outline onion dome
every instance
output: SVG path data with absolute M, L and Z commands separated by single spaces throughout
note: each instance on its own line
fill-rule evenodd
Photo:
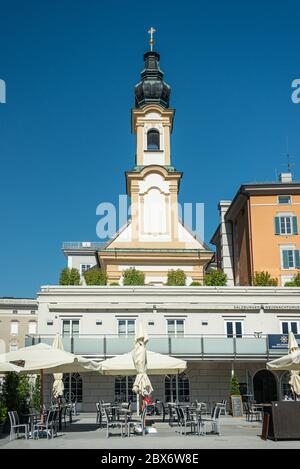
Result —
M 148 51 L 144 56 L 145 67 L 141 73 L 141 80 L 135 87 L 135 108 L 141 108 L 149 104 L 158 104 L 165 108 L 169 108 L 169 101 L 171 90 L 171 88 L 163 79 L 164 74 L 161 70 L 159 64 L 160 54 L 154 51 Z

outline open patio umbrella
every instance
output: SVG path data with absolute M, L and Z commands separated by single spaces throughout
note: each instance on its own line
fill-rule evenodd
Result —
M 294 336 L 289 339 L 289 347 L 291 344 L 291 353 L 267 363 L 266 366 L 268 370 L 275 371 L 300 371 L 300 350 L 298 349 L 298 345 Z M 297 344 L 297 349 L 295 345 L 295 344 Z
M 52 391 L 54 398 L 58 399 L 58 398 L 63 396 L 64 388 L 63 377 L 63 373 L 54 373 L 54 376 L 53 374 L 54 379 Z M 56 334 L 55 338 L 51 347 L 57 350 L 64 350 L 63 344 L 59 334 Z
M 295 370 L 291 370 L 289 383 L 294 393 L 298 396 L 300 395 L 300 380 L 299 371 Z M 288 344 L 289 350 L 289 354 L 299 351 L 299 349 L 298 344 L 293 333 L 291 331 L 289 334 L 289 340 Z
M 290 331 L 288 344 L 289 350 L 289 354 L 274 360 L 266 364 L 267 369 L 274 371 L 290 371 L 291 375 L 289 383 L 292 387 L 293 391 L 296 395 L 300 395 L 300 378 L 299 374 L 300 368 L 300 351 L 296 340 L 294 334 Z
M 186 362 L 180 359 L 166 355 L 161 354 L 147 350 L 146 352 L 147 368 L 147 375 L 157 375 L 178 374 L 183 372 L 187 366 Z M 100 363 L 100 373 L 104 375 L 123 376 L 137 375 L 137 371 L 133 360 L 132 353 L 127 353 L 125 354 L 116 356 L 105 360 Z
M 19 373 L 22 369 L 22 368 L 10 363 L 2 362 L 0 362 L 0 374 L 10 372 L 15 372 Z
M 45 343 L 39 343 L 39 344 L 27 347 L 21 348 L 16 351 L 6 353 L 0 355 L 0 362 L 9 362 L 21 367 L 22 367 L 22 373 L 37 374 L 42 370 L 46 373 L 50 374 L 55 373 L 67 373 L 99 371 L 100 367 L 100 364 L 96 362 L 62 350 L 56 349 Z

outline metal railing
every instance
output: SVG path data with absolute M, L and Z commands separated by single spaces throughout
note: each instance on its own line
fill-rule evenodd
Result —
M 63 242 L 62 247 L 62 249 L 80 249 L 84 250 L 95 249 L 103 248 L 107 243 L 103 242 Z
M 268 360 L 270 356 L 279 356 L 285 354 L 285 350 L 280 349 L 273 350 L 269 348 L 269 335 L 243 335 L 243 337 L 228 337 L 225 335 L 206 335 L 193 334 L 189 335 L 150 335 L 148 345 L 148 349 L 155 352 L 176 356 L 188 359 L 250 359 Z M 62 336 L 62 340 L 65 350 L 80 355 L 104 358 L 129 352 L 132 350 L 135 338 L 134 335 L 123 336 L 106 334 L 102 335 L 81 334 L 70 336 Z M 30 335 L 26 337 L 26 346 L 35 344 L 41 342 L 51 345 L 53 343 L 54 335 Z

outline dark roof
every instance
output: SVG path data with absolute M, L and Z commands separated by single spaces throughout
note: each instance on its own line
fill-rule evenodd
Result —
M 159 63 L 160 57 L 159 53 L 152 51 L 148 51 L 144 56 L 145 67 L 141 73 L 141 80 L 135 87 L 135 108 L 141 108 L 148 104 L 159 104 L 165 108 L 169 108 L 169 101 L 171 90 L 170 86 L 163 80 L 164 73 L 161 71 Z

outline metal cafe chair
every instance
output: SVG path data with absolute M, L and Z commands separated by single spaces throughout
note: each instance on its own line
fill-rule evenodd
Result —
M 19 432 L 24 433 L 25 439 L 28 439 L 29 428 L 28 424 L 20 424 L 18 413 L 15 411 L 9 411 L 8 413 L 10 424 L 10 440 L 15 439 L 17 435 L 18 438 L 19 436 Z M 24 431 L 21 431 L 23 427 Z
M 47 417 L 45 422 L 40 422 L 35 425 L 34 431 L 34 435 L 32 435 L 38 439 L 39 439 L 39 436 L 40 432 L 45 432 L 48 440 L 50 435 L 52 440 L 55 434 L 56 437 L 57 433 L 58 415 L 58 411 L 57 409 L 53 409 L 48 411 Z

